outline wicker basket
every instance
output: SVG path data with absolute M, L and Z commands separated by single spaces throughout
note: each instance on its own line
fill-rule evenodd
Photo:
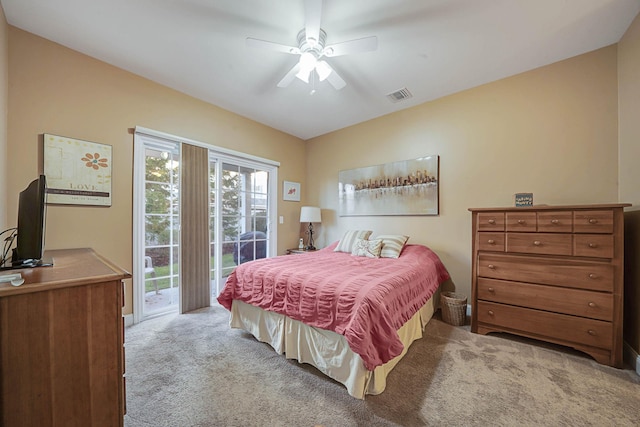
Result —
M 442 292 L 440 298 L 443 320 L 447 323 L 456 326 L 461 326 L 465 325 L 466 317 L 466 309 L 467 297 L 464 295 L 451 292 Z

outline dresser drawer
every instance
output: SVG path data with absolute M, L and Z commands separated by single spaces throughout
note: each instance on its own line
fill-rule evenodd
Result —
M 530 257 L 513 255 L 481 253 L 478 257 L 477 267 L 478 276 L 490 278 L 556 286 L 591 290 L 613 292 L 614 267 L 610 263 L 550 258 L 552 257 Z
M 505 248 L 505 233 L 483 232 L 479 232 L 477 238 L 478 250 L 483 251 L 493 251 L 504 252 Z
M 573 211 L 573 231 L 576 233 L 613 233 L 613 212 L 610 210 L 597 210 L 593 211 Z
M 537 231 L 540 232 L 563 233 L 571 233 L 573 229 L 573 216 L 571 211 L 541 211 L 537 213 Z
M 502 212 L 495 213 L 491 212 L 486 212 L 482 213 L 477 213 L 477 227 L 478 231 L 504 231 L 505 223 L 505 214 Z
M 611 321 L 613 317 L 613 295 L 608 293 L 562 288 L 552 286 L 529 284 L 484 278 L 479 278 L 477 283 L 478 289 L 478 299 L 495 302 L 562 313 L 572 315 L 607 321 Z
M 574 237 L 574 245 L 573 254 L 576 256 L 592 257 L 607 258 L 614 258 L 614 239 L 613 235 L 603 234 L 576 234 Z
M 612 348 L 612 323 L 538 310 L 482 301 L 478 301 L 478 322 L 498 326 L 509 330 L 526 332 L 537 336 L 548 337 L 569 342 L 607 349 Z
M 565 255 L 570 256 L 572 253 L 572 240 L 573 236 L 570 234 L 548 233 L 507 233 L 506 240 L 506 252 L 512 252 L 538 254 L 555 255 Z
M 506 231 L 535 232 L 537 228 L 536 225 L 536 212 L 507 212 L 506 215 Z

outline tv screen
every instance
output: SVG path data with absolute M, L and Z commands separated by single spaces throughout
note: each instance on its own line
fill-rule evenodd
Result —
M 13 254 L 11 263 L 13 268 L 34 267 L 44 265 L 51 265 L 43 260 L 46 214 L 46 179 L 45 175 L 40 175 L 39 178 L 31 182 L 26 189 L 21 192 L 19 198 L 17 227 L 16 231 L 17 235 L 17 242 Z

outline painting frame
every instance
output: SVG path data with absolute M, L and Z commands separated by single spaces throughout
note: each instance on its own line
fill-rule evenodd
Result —
M 288 181 L 283 181 L 283 201 L 295 201 L 300 202 L 300 183 L 296 182 Z
M 47 181 L 47 193 L 46 200 L 47 204 L 76 205 L 110 207 L 112 203 L 112 176 L 113 150 L 111 145 L 88 141 L 57 135 L 44 133 L 43 138 L 43 154 L 44 162 L 43 171 Z
M 426 155 L 417 158 L 339 171 L 338 182 L 338 216 L 439 216 L 439 206 L 440 160 L 439 155 Z

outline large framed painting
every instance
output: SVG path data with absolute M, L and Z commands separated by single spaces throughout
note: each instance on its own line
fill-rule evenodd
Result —
M 112 147 L 108 145 L 49 134 L 44 134 L 44 172 L 47 182 L 47 204 L 60 204 L 106 206 L 111 206 L 112 158 Z
M 339 171 L 339 216 L 408 215 L 439 215 L 439 155 L 430 155 L 410 160 L 399 161 L 361 168 Z

